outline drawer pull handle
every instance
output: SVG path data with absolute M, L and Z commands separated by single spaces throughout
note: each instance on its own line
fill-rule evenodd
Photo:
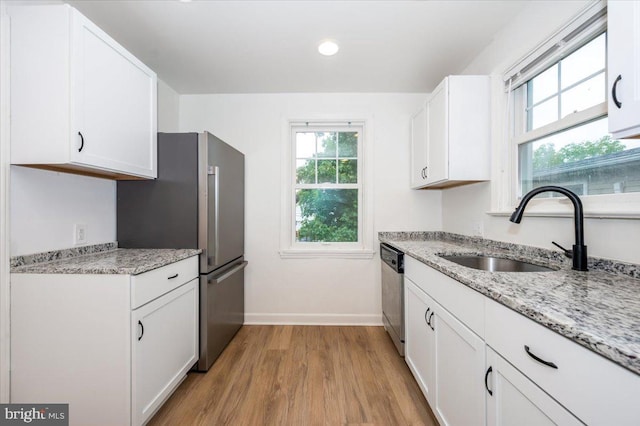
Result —
M 558 369 L 558 367 L 555 363 L 543 360 L 531 352 L 529 346 L 525 345 L 524 348 L 527 354 L 532 358 L 538 362 L 555 369 Z
M 492 366 L 490 366 L 487 370 L 485 374 L 485 380 L 484 378 L 485 383 L 485 387 L 491 397 L 493 395 L 493 391 L 488 388 L 488 377 L 489 375 L 492 371 Z
M 81 152 L 84 146 L 84 138 L 81 132 L 78 132 L 79 137 L 80 135 L 81 140 L 81 144 L 79 150 L 78 148 L 78 152 Z
M 433 324 L 432 326 L 431 321 L 434 315 L 434 312 L 432 311 L 430 316 L 429 317 L 428 324 L 432 330 L 435 330 Z
M 138 324 L 139 325 L 141 329 L 141 333 L 138 338 L 138 340 L 139 342 L 142 338 L 144 334 L 144 327 L 141 321 L 139 319 Z
M 168 280 L 172 279 L 177 278 L 179 274 L 177 272 L 176 274 L 171 276 L 166 279 L 170 279 Z

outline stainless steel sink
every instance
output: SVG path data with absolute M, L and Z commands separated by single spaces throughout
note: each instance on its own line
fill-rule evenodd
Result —
M 495 272 L 547 272 L 554 271 L 553 269 L 521 261 L 497 257 L 474 255 L 454 255 L 450 256 L 439 256 L 445 259 L 463 266 L 480 270 Z

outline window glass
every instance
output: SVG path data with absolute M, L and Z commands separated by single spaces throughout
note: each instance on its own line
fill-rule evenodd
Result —
M 295 131 L 295 192 L 295 243 L 325 243 L 330 242 L 343 243 L 358 242 L 360 225 L 359 209 L 361 185 L 358 174 L 359 131 L 304 131 Z
M 590 107 L 597 105 L 605 100 L 605 74 L 601 73 L 564 92 L 562 96 L 562 103 L 561 118 L 565 117 L 573 113 L 584 110 Z
M 607 129 L 607 117 L 581 125 L 519 146 L 521 193 L 525 193 L 534 188 L 546 185 L 564 186 L 580 195 L 591 195 L 636 192 L 640 192 L 640 140 L 612 140 Z
M 593 74 L 603 72 L 606 66 L 606 41 L 605 34 L 602 34 L 566 58 L 562 61 L 561 76 L 561 88 L 565 89 L 581 80 L 587 78 Z
M 301 242 L 358 242 L 358 189 L 297 189 L 296 194 L 296 241 Z

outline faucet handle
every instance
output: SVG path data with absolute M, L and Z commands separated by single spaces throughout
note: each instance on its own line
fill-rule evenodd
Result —
M 572 250 L 569 250 L 563 247 L 554 241 L 552 241 L 552 244 L 561 249 L 564 253 L 566 257 L 571 258 L 573 257 L 573 253 Z

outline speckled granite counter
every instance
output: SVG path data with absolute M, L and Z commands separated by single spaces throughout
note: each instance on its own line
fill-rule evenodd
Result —
M 11 273 L 62 274 L 124 274 L 137 275 L 199 254 L 202 250 L 194 249 L 119 249 L 115 243 L 110 243 L 73 249 L 54 251 L 25 256 L 19 256 L 11 259 Z
M 410 256 L 479 292 L 640 375 L 640 278 L 640 266 L 600 259 L 589 259 L 589 272 L 571 271 L 571 261 L 560 253 L 542 249 L 440 232 L 398 233 L 384 233 L 379 233 L 379 240 L 390 244 L 403 251 Z M 438 256 L 456 254 L 486 254 L 526 261 L 553 268 L 554 272 L 537 272 L 517 273 L 480 271 L 455 264 Z

